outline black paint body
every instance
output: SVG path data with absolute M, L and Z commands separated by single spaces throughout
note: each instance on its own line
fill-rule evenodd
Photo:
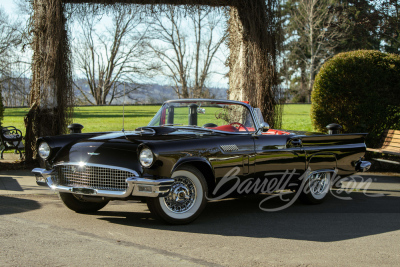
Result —
M 296 174 L 291 178 L 295 182 L 309 167 L 312 171 L 326 169 L 337 169 L 338 173 L 342 178 L 355 173 L 355 163 L 364 155 L 366 148 L 364 140 L 366 134 L 349 134 L 327 135 L 323 134 L 289 131 L 293 134 L 286 135 L 250 134 L 239 134 L 208 132 L 191 129 L 175 129 L 171 127 L 152 127 L 156 133 L 152 135 L 141 135 L 139 131 L 131 132 L 124 132 L 74 134 L 41 138 L 38 143 L 42 140 L 46 141 L 52 149 L 49 157 L 46 162 L 47 170 L 54 164 L 65 162 L 82 162 L 116 166 L 134 170 L 142 177 L 153 179 L 169 178 L 174 171 L 183 164 L 190 164 L 199 169 L 207 180 L 210 196 L 219 180 L 229 173 L 234 167 L 239 168 L 238 176 L 240 179 L 269 177 L 269 174 L 274 175 L 288 171 L 296 170 Z M 149 168 L 143 168 L 139 162 L 138 156 L 143 146 L 150 148 L 155 156 L 155 163 Z M 237 151 L 226 151 L 220 147 L 224 145 L 236 145 Z

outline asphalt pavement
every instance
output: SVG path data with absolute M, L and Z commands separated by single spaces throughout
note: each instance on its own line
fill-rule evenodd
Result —
M 114 201 L 98 212 L 91 214 L 79 214 L 67 209 L 52 191 L 45 187 L 37 187 L 34 175 L 28 170 L 0 171 L 0 266 L 83 266 L 133 266 L 137 265 L 150 266 L 341 266 L 398 266 L 400 261 L 400 173 L 362 173 L 343 183 L 343 189 L 333 190 L 327 200 L 320 205 L 304 205 L 298 202 L 285 209 L 275 212 L 262 211 L 286 205 L 285 199 L 275 198 L 263 202 L 269 195 L 260 195 L 209 202 L 201 217 L 189 225 L 173 226 L 154 220 L 144 203 L 132 201 Z

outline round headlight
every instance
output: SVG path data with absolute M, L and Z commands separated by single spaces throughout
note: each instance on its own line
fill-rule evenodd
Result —
M 50 153 L 50 149 L 49 145 L 45 142 L 42 142 L 39 146 L 39 148 L 38 153 L 41 158 L 45 159 L 49 157 Z
M 139 158 L 141 165 L 145 167 L 150 167 L 152 165 L 153 161 L 153 154 L 151 150 L 147 148 L 145 148 L 141 150 Z

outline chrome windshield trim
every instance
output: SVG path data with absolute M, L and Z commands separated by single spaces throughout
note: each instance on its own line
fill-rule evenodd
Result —
M 200 102 L 217 102 L 223 104 L 237 104 L 243 106 L 248 110 L 251 115 L 251 117 L 255 130 L 256 131 L 247 132 L 243 133 L 239 132 L 229 132 L 218 130 L 212 129 L 214 133 L 231 134 L 247 135 L 251 135 L 256 134 L 260 127 L 261 126 L 257 124 L 258 120 L 256 121 L 255 119 L 256 117 L 254 113 L 253 107 L 246 103 L 241 101 L 232 100 L 210 99 L 174 99 L 172 100 L 164 101 L 160 108 L 148 124 L 147 127 L 159 127 L 162 125 L 158 125 L 156 126 L 152 125 L 154 120 L 157 121 L 157 116 L 165 105 L 171 103 L 179 103 Z
M 72 165 L 73 166 L 88 166 L 105 168 L 121 170 L 122 171 L 126 171 L 131 173 L 136 177 L 140 176 L 139 175 L 137 172 L 131 169 L 121 167 L 110 165 L 98 164 L 83 162 L 60 162 L 55 164 L 54 163 L 53 167 L 60 166 Z

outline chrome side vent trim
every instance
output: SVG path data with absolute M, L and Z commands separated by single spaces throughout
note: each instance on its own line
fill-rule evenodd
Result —
M 221 149 L 226 152 L 238 151 L 239 150 L 238 147 L 234 144 L 230 145 L 220 145 Z

